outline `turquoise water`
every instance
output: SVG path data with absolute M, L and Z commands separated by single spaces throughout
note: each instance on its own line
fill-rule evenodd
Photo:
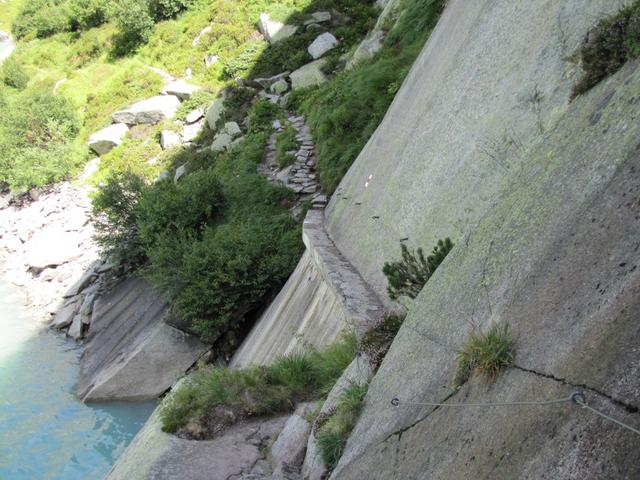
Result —
M 107 472 L 152 412 L 156 402 L 134 403 L 114 403 L 88 406 L 76 400 L 73 390 L 78 375 L 80 350 L 74 342 L 45 328 L 38 328 L 20 307 L 20 299 L 13 295 L 6 285 L 0 284 L 0 480 L 101 479 Z

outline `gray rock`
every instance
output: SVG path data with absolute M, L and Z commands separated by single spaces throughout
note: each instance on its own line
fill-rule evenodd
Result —
M 268 480 L 270 476 L 269 466 L 263 459 L 262 449 L 281 431 L 287 416 L 255 420 L 233 426 L 216 439 L 202 441 L 186 440 L 162 432 L 157 409 L 108 474 L 105 480 L 147 480 L 178 479 L 182 480 L 239 479 L 255 479 Z
M 79 301 L 77 299 L 73 299 L 67 302 L 56 314 L 51 324 L 51 328 L 63 329 L 69 326 L 72 322 L 75 316 Z
M 242 131 L 239 126 L 236 122 L 226 122 L 224 128 L 224 132 L 233 138 L 235 138 L 241 135 L 242 135 Z
M 190 112 L 185 118 L 185 122 L 188 124 L 193 124 L 197 122 L 204 117 L 205 113 L 205 111 L 204 107 L 198 107 Z
M 265 90 L 270 89 L 271 86 L 281 80 L 285 80 L 291 73 L 287 71 L 282 73 L 275 75 L 271 77 L 261 77 L 253 79 L 253 82 L 258 86 Z
M 217 98 L 208 109 L 206 114 L 206 118 L 207 124 L 210 129 L 215 131 L 216 125 L 222 114 L 224 110 L 224 98 Z
M 165 170 L 161 172 L 158 177 L 158 181 L 160 181 L 167 180 L 169 177 L 170 179 L 170 172 L 167 170 Z
M 308 52 L 315 60 L 321 57 L 330 50 L 336 47 L 339 43 L 337 39 L 329 32 L 325 32 L 317 37 L 312 44 L 308 48 Z
M 194 93 L 200 90 L 200 87 L 192 84 L 190 84 L 183 80 L 176 80 L 166 85 L 162 92 L 165 95 L 173 95 L 177 97 L 181 100 L 186 100 L 190 98 Z
M 103 155 L 107 153 L 117 146 L 121 145 L 121 144 L 129 129 L 127 125 L 123 123 L 115 123 L 93 134 L 89 137 L 88 144 L 91 149 L 99 156 Z
M 203 131 L 205 120 L 201 120 L 195 123 L 189 124 L 184 126 L 182 132 L 182 139 L 185 143 L 189 143 L 195 141 L 199 135 Z
M 374 55 L 382 49 L 384 37 L 385 37 L 384 32 L 380 30 L 375 31 L 370 33 L 360 44 L 347 63 L 346 68 L 351 69 L 364 61 L 373 58 Z
M 214 137 L 214 140 L 211 146 L 211 150 L 215 152 L 221 152 L 227 150 L 230 146 L 233 140 L 232 136 L 225 132 L 221 132 Z
M 35 233 L 33 237 L 25 244 L 25 259 L 29 268 L 38 273 L 48 267 L 53 267 L 64 264 L 79 258 L 84 251 L 79 247 L 78 238 L 75 233 L 65 231 L 61 228 L 53 226 L 42 229 Z
M 229 148 L 232 149 L 244 142 L 246 138 L 243 136 L 237 138 L 232 141 Z
M 174 182 L 178 182 L 186 172 L 187 164 L 184 164 L 179 167 L 176 170 L 174 177 Z
M 274 21 L 272 21 L 267 13 L 261 14 L 258 22 L 258 26 L 262 34 L 269 43 L 273 44 L 285 39 L 295 34 L 298 28 L 297 26 L 287 25 Z
M 208 55 L 204 57 L 204 63 L 206 68 L 209 68 L 219 62 L 220 59 L 218 55 L 215 55 L 211 54 L 213 55 Z
M 182 141 L 178 133 L 170 130 L 162 130 L 160 138 L 160 144 L 162 149 L 165 150 L 172 148 L 177 147 L 182 145 Z
M 302 88 L 319 85 L 327 81 L 328 79 L 326 75 L 322 72 L 322 68 L 326 63 L 326 59 L 321 59 L 310 63 L 291 73 L 290 77 L 292 84 L 292 89 Z
M 278 438 L 271 448 L 270 454 L 272 465 L 274 472 L 278 472 L 288 467 L 298 467 L 302 465 L 304 458 L 308 436 L 311 430 L 311 424 L 302 416 L 302 412 L 297 412 L 289 418 Z
M 81 340 L 83 338 L 84 332 L 82 317 L 79 313 L 76 313 L 70 326 L 67 332 L 67 336 L 77 341 Z
M 271 85 L 270 90 L 272 93 L 276 94 L 281 95 L 285 93 L 289 90 L 289 85 L 287 81 L 283 79 L 280 80 Z
M 112 115 L 114 123 L 123 123 L 128 125 L 149 124 L 155 124 L 167 119 L 173 118 L 180 104 L 179 97 L 172 95 L 159 95 L 139 102 L 124 110 L 116 112 Z
M 331 21 L 332 17 L 330 12 L 326 11 L 320 11 L 312 14 L 310 19 L 305 22 L 305 25 L 309 25 L 322 23 Z
M 84 401 L 115 400 L 138 400 L 156 398 L 166 390 L 207 351 L 208 347 L 195 338 L 180 331 L 164 322 L 168 306 L 166 301 L 154 293 L 150 285 L 136 277 L 129 277 L 98 299 L 94 305 L 88 342 L 81 359 L 80 375 L 77 387 L 77 395 Z

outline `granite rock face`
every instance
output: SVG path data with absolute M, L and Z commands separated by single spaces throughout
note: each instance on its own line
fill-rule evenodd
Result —
M 640 226 L 639 111 L 640 72 L 637 63 L 627 65 L 620 73 L 573 102 L 544 140 L 523 156 L 519 173 L 496 204 L 458 244 L 416 300 L 398 336 L 371 385 L 363 413 L 332 479 L 444 478 L 634 478 L 640 475 L 640 455 L 636 435 L 568 403 L 562 407 L 520 408 L 507 412 L 503 409 L 427 409 L 410 405 L 390 406 L 390 399 L 397 397 L 407 402 L 485 402 L 560 399 L 582 388 L 590 405 L 636 427 L 640 422 L 640 348 L 640 277 L 637 236 Z M 457 392 L 450 389 L 458 352 L 472 330 L 471 319 L 477 328 L 485 329 L 495 322 L 508 323 L 515 340 L 515 366 L 502 373 L 492 385 L 474 377 Z
M 81 359 L 81 368 L 77 391 L 78 396 L 85 401 L 124 400 L 136 400 L 156 398 L 166 390 L 207 351 L 208 347 L 195 338 L 165 324 L 164 319 L 167 309 L 167 303 L 153 292 L 151 286 L 139 278 L 130 277 L 100 298 L 95 305 L 91 327 L 86 347 Z

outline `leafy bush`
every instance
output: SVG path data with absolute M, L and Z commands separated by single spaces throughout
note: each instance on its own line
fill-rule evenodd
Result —
M 368 385 L 362 385 L 354 384 L 347 388 L 342 394 L 334 412 L 330 415 L 318 429 L 316 435 L 319 452 L 322 459 L 329 469 L 333 470 L 340 460 L 348 439 L 360 415 L 368 389 Z
M 114 0 L 111 5 L 110 10 L 110 15 L 117 26 L 119 32 L 114 44 L 114 55 L 119 56 L 128 54 L 134 51 L 140 46 L 148 41 L 153 31 L 154 25 L 154 21 L 149 10 L 149 6 L 146 0 Z
M 126 172 L 119 172 L 112 175 L 105 184 L 97 192 L 93 200 L 93 221 L 96 233 L 95 238 L 106 256 L 116 265 L 126 264 L 137 266 L 145 262 L 146 256 L 138 234 L 138 217 L 137 206 L 143 194 L 145 183 L 140 177 Z
M 187 8 L 192 1 L 193 0 L 149 0 L 149 9 L 152 16 L 157 21 L 173 18 L 179 13 Z
M 586 40 L 577 52 L 582 64 L 584 72 L 583 76 L 574 87 L 572 94 L 572 98 L 586 92 L 601 81 L 619 70 L 629 60 L 640 56 L 640 1 L 636 1 L 630 6 L 625 8 L 615 15 L 600 21 L 589 33 Z
M 79 122 L 72 106 L 65 98 L 47 93 L 35 92 L 26 90 L 1 100 L 0 105 L 2 111 L 0 115 L 0 181 L 8 183 L 13 190 L 22 190 L 55 182 L 64 178 L 78 165 L 83 153 L 73 143 L 79 131 Z
M 185 437 L 201 439 L 214 437 L 230 424 L 248 417 L 293 411 L 297 402 L 317 399 L 331 389 L 356 354 L 356 341 L 354 335 L 349 335 L 323 351 L 313 349 L 295 353 L 279 358 L 271 366 L 230 369 L 222 367 L 201 367 L 189 377 L 165 399 L 159 411 L 164 431 L 175 433 Z
M 454 245 L 448 237 L 444 240 L 439 240 L 429 256 L 425 258 L 422 248 L 418 248 L 416 252 L 411 252 L 405 244 L 401 242 L 401 252 L 402 260 L 397 262 L 385 263 L 383 267 L 383 272 L 388 281 L 388 292 L 391 299 L 395 300 L 402 296 L 407 296 L 410 298 L 416 298 L 426 283 L 452 249 Z
M 510 366 L 514 360 L 513 347 L 514 342 L 509 331 L 507 323 L 502 325 L 496 324 L 492 325 L 487 332 L 479 332 L 474 329 L 465 345 L 458 355 L 457 366 L 454 379 L 454 385 L 459 388 L 475 373 L 482 375 L 489 381 L 493 381 L 502 370 Z
M 73 30 L 87 30 L 91 28 L 100 26 L 107 21 L 108 7 L 108 0 L 69 0 L 69 12 Z
M 18 61 L 16 60 L 14 56 L 11 56 L 2 63 L 2 69 L 3 81 L 5 85 L 21 90 L 25 88 L 29 82 L 29 78 Z
M 19 39 L 29 36 L 34 36 L 40 38 L 44 38 L 54 34 L 71 30 L 71 20 L 68 3 L 61 0 L 32 0 L 23 2 L 22 7 L 12 25 L 12 31 L 15 37 Z

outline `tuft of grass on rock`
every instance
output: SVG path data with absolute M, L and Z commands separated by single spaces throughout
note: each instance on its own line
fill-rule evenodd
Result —
M 252 366 L 241 369 L 232 369 L 216 366 L 201 367 L 170 394 L 162 404 L 160 411 L 163 430 L 187 438 L 200 439 L 213 438 L 231 424 L 246 418 L 293 411 L 297 403 L 321 398 L 331 389 L 344 370 L 351 362 L 357 352 L 357 341 L 354 334 L 350 334 L 323 350 L 311 349 L 281 357 L 270 366 Z
M 404 321 L 405 315 L 389 315 L 372 328 L 366 332 L 360 341 L 359 349 L 368 356 L 372 364 L 377 367 L 381 364 Z
M 579 49 L 577 53 L 583 69 L 583 75 L 574 87 L 571 97 L 574 98 L 586 92 L 603 80 L 617 72 L 628 61 L 640 56 L 640 1 L 636 0 L 633 4 L 623 9 L 616 14 L 600 21 L 588 34 L 583 44 Z
M 324 419 L 316 434 L 318 447 L 321 458 L 330 470 L 333 470 L 338 463 L 341 457 L 349 437 L 356 424 L 361 412 L 368 389 L 368 385 L 362 385 L 354 384 L 346 389 L 342 394 L 338 403 L 331 415 Z
M 456 372 L 454 378 L 454 385 L 459 388 L 475 374 L 479 374 L 489 381 L 493 381 L 502 370 L 512 365 L 514 358 L 514 341 L 509 331 L 508 324 L 494 324 L 485 332 L 474 330 L 458 355 Z

